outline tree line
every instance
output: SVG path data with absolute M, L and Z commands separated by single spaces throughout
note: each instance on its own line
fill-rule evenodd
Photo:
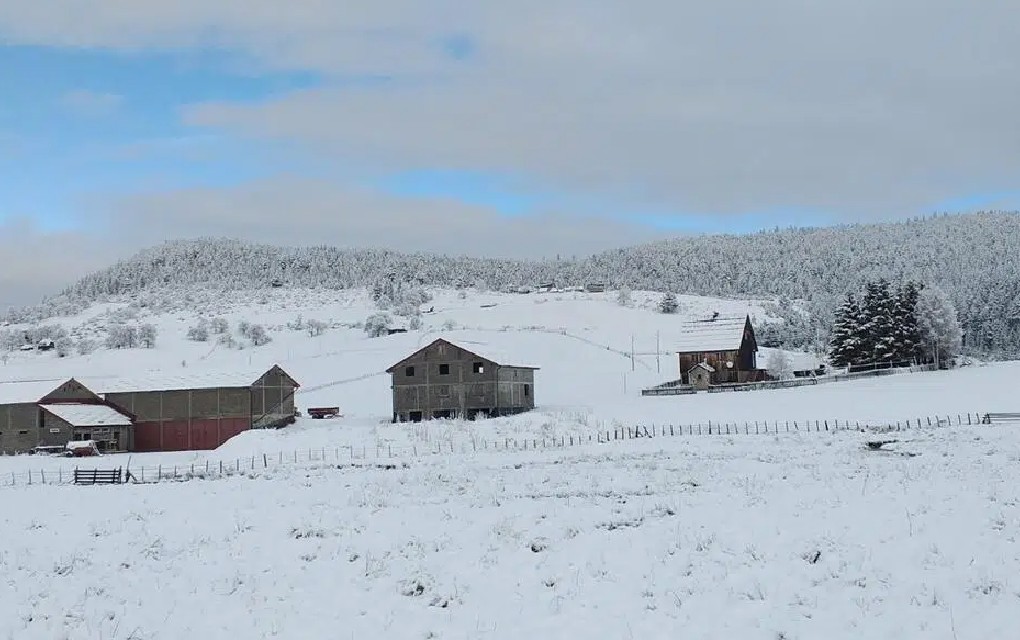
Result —
M 829 345 L 829 360 L 834 367 L 848 367 L 872 365 L 904 365 L 920 363 L 933 363 L 940 367 L 948 365 L 960 353 L 963 337 L 956 310 L 948 295 L 937 286 L 925 286 L 913 281 L 907 281 L 895 288 L 888 280 L 880 279 L 865 284 L 863 295 L 850 293 L 836 312 Z

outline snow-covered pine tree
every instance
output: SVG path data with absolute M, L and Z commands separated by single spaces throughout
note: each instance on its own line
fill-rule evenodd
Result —
M 679 306 L 678 301 L 675 294 L 671 292 L 666 292 L 660 302 L 659 307 L 659 311 L 664 314 L 673 314 L 677 313 Z
M 829 345 L 829 360 L 834 367 L 843 367 L 860 362 L 862 354 L 861 347 L 861 309 L 854 295 L 850 294 L 836 312 L 834 324 Z
M 632 303 L 632 295 L 631 291 L 629 287 L 622 287 L 618 290 L 617 297 L 617 303 L 621 306 L 630 306 Z
M 917 361 L 922 357 L 921 350 L 921 338 L 916 311 L 918 299 L 921 287 L 913 281 L 907 281 L 899 289 L 894 299 L 893 313 L 897 351 L 895 359 L 899 361 Z
M 897 349 L 893 311 L 893 301 L 889 282 L 883 278 L 867 284 L 864 299 L 861 306 L 862 321 L 860 334 L 863 362 L 879 363 L 893 361 L 897 353 Z
M 917 306 L 917 318 L 923 341 L 923 347 L 927 355 L 938 367 L 943 368 L 956 356 L 960 354 L 962 338 L 962 333 L 955 306 L 944 291 L 936 286 L 927 286 L 920 293 Z

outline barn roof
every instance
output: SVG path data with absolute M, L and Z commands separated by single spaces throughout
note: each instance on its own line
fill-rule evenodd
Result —
M 465 350 L 483 360 L 489 361 L 501 366 L 517 368 L 539 370 L 538 366 L 523 364 L 514 364 L 511 356 L 497 349 L 492 349 L 487 343 L 478 343 L 467 341 L 457 344 L 443 338 L 439 338 L 418 350 L 391 366 L 386 372 L 391 373 L 402 365 L 439 342 L 443 342 L 449 345 Z
M 107 405 L 85 404 L 48 404 L 42 405 L 43 409 L 75 427 L 122 426 L 130 426 L 132 422 L 131 418 Z
M 747 315 L 738 317 L 719 317 L 711 320 L 688 322 L 682 325 L 678 335 L 674 339 L 674 349 L 679 353 L 704 352 L 738 350 L 742 344 L 745 325 L 748 321 Z
M 13 404 L 29 404 L 37 402 L 71 379 L 65 378 L 52 378 L 46 379 L 0 381 L 0 405 Z
M 153 372 L 132 376 L 112 376 L 103 378 L 97 377 L 88 379 L 88 386 L 102 394 L 147 391 L 171 391 L 226 388 L 243 388 L 251 386 L 273 369 L 273 368 L 253 370 L 192 371 L 185 369 L 178 373 L 167 373 Z

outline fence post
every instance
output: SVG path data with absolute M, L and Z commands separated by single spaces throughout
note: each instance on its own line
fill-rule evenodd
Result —
M 40 472 L 42 484 L 46 484 L 45 474 L 45 470 L 44 469 L 40 471 Z
M 264 468 L 268 468 L 268 460 L 266 455 L 264 452 L 263 456 Z
M 158 466 L 158 475 L 157 482 L 161 481 L 162 479 L 162 467 L 160 463 Z
M 968 426 L 971 426 L 971 415 L 968 411 Z

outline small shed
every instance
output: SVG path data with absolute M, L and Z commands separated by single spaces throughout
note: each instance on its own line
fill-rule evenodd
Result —
M 43 428 L 48 430 L 59 429 L 63 432 L 71 432 L 73 441 L 93 441 L 100 452 L 124 452 L 130 450 L 131 438 L 132 417 L 106 404 L 81 404 L 69 403 L 65 404 L 41 404 Z
M 700 362 L 692 367 L 687 373 L 690 385 L 699 390 L 707 390 L 711 384 L 712 376 L 715 372 L 715 368 L 710 365 L 706 362 Z

